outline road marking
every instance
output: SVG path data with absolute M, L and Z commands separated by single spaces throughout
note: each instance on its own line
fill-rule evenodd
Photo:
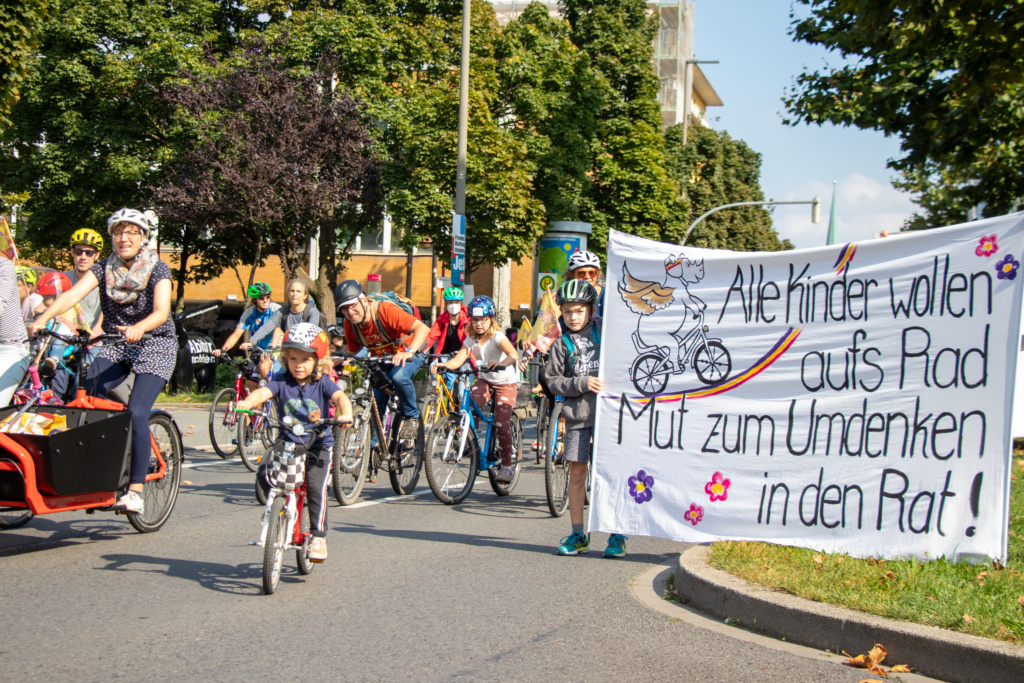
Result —
M 229 464 L 236 461 L 225 459 L 223 460 L 216 460 L 206 461 L 187 463 L 182 466 L 183 469 L 226 464 Z
M 418 491 L 405 495 L 396 495 L 374 500 L 357 503 L 347 506 L 342 506 L 342 509 L 354 509 L 400 500 L 432 493 L 430 489 L 428 488 L 423 490 Z

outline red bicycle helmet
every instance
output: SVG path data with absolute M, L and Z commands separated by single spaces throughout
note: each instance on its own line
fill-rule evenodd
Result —
M 63 273 L 57 272 L 48 272 L 41 276 L 37 282 L 36 293 L 42 296 L 57 296 L 71 289 L 72 285 L 68 276 Z
M 329 354 L 329 341 L 326 333 L 321 330 L 318 326 L 310 323 L 296 323 L 286 332 L 282 344 L 282 348 L 295 348 L 310 353 L 315 353 L 318 359 L 324 359 Z

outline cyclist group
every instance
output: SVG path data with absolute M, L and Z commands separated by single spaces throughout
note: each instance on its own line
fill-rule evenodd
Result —
M 237 406 L 248 410 L 274 397 L 279 415 L 313 426 L 332 406 L 342 426 L 352 423 L 352 403 L 332 378 L 331 347 L 344 346 L 352 355 L 391 356 L 385 371 L 394 388 L 402 417 L 420 418 L 413 378 L 426 359 L 425 351 L 444 358 L 437 365 L 454 370 L 473 364 L 479 375 L 468 391 L 479 408 L 494 401 L 494 424 L 503 459 L 496 481 L 507 484 L 513 476 L 511 418 L 516 402 L 519 371 L 526 366 L 510 339 L 497 327 L 495 303 L 489 296 L 476 296 L 464 307 L 464 292 L 455 286 L 443 291 L 445 310 L 430 327 L 392 301 L 369 298 L 358 281 L 346 279 L 335 288 L 334 297 L 342 322 L 327 333 L 302 281 L 289 282 L 287 308 L 273 302 L 270 285 L 258 281 L 247 290 L 251 305 L 215 356 L 230 350 L 248 333 L 241 349 L 281 350 L 280 362 L 264 352 L 257 369 L 260 386 Z M 108 217 L 106 230 L 113 243 L 111 255 L 97 262 L 105 242 L 93 229 L 76 230 L 71 239 L 74 268 L 66 273 L 49 273 L 37 279 L 32 269 L 15 269 L 11 262 L 0 256 L 0 405 L 8 404 L 29 363 L 28 340 L 55 319 L 66 326 L 92 330 L 93 334 L 121 332 L 126 343 L 94 349 L 86 379 L 89 395 L 105 396 L 134 372 L 134 384 L 127 407 L 133 418 L 129 488 L 117 499 L 116 510 L 141 513 L 144 503 L 141 495 L 150 453 L 148 418 L 153 404 L 174 370 L 177 346 L 171 319 L 171 277 L 169 268 L 147 244 L 151 225 L 145 213 L 125 208 Z M 563 332 L 550 349 L 541 374 L 542 390 L 564 398 L 564 455 L 570 463 L 569 500 L 571 532 L 557 547 L 560 555 L 575 555 L 589 550 L 589 535 L 584 533 L 583 510 L 599 380 L 600 325 L 604 296 L 597 284 L 601 276 L 599 257 L 589 251 L 574 252 L 556 296 Z M 331 468 L 333 436 L 328 429 L 307 447 L 306 480 L 313 540 L 308 557 L 316 562 L 326 559 L 326 489 Z M 605 557 L 624 556 L 626 536 L 611 534 Z M 381 409 L 387 399 L 382 389 L 374 387 L 374 398 Z

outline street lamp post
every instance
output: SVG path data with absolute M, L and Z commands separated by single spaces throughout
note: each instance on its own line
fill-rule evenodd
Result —
M 692 230 L 701 222 L 710 215 L 723 209 L 744 206 L 784 205 L 787 204 L 812 204 L 812 223 L 820 223 L 820 205 L 821 201 L 819 197 L 816 197 L 811 200 L 805 201 L 755 201 L 731 203 L 719 206 L 711 209 L 700 216 L 689 226 L 679 246 L 684 246 Z
M 691 106 L 691 100 L 692 64 L 718 64 L 719 60 L 701 60 L 693 58 L 685 59 L 684 76 L 683 130 L 682 145 L 686 146 L 690 112 Z

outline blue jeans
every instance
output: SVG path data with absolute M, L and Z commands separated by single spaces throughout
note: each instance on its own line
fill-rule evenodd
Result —
M 392 366 L 388 369 L 384 370 L 394 385 L 399 401 L 399 410 L 404 417 L 419 417 L 420 413 L 417 405 L 415 389 L 412 379 L 424 361 L 424 355 L 418 352 L 402 366 Z M 389 395 L 384 390 L 375 388 L 373 390 L 374 398 L 379 414 L 383 415 Z

